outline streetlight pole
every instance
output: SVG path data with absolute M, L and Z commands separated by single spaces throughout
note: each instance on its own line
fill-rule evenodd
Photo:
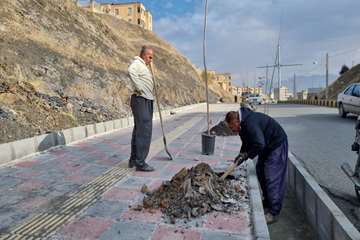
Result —
M 296 90 L 297 92 L 296 87 L 296 75 L 294 72 L 294 77 L 293 82 L 294 80 L 293 85 L 293 95 L 294 93 L 293 98 L 296 99 L 297 99 L 297 95 Z
M 328 93 L 329 93 L 328 89 L 329 77 L 329 55 L 330 54 L 326 53 L 326 75 L 325 90 L 325 98 L 327 99 L 329 98 Z

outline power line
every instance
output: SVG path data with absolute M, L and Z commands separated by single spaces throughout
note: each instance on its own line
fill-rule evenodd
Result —
M 348 54 L 353 52 L 360 51 L 360 48 L 354 48 L 356 49 L 344 50 L 338 53 L 331 55 L 328 56 L 330 57 L 334 57 Z

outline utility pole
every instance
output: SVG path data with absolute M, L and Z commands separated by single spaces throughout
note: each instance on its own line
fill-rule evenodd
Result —
M 267 91 L 268 81 L 268 69 L 270 68 L 266 67 L 266 72 L 265 87 L 265 95 L 267 95 Z
M 293 98 L 296 99 L 297 99 L 297 93 L 296 90 L 297 92 L 296 87 L 296 75 L 294 72 L 293 86 Z
M 278 99 L 276 100 L 280 100 L 280 92 L 282 76 L 281 75 L 281 68 L 284 67 L 300 66 L 303 64 L 281 64 L 280 57 L 280 49 L 281 51 L 280 43 L 278 43 L 276 58 L 275 65 L 269 65 L 257 67 L 258 68 L 267 68 L 265 69 L 272 68 L 277 68 L 278 78 Z M 272 83 L 271 84 L 272 86 Z
M 282 81 L 281 76 L 282 78 L 281 74 L 281 70 L 280 63 L 281 63 L 280 58 L 281 58 L 280 51 L 281 50 L 280 47 L 280 42 L 278 45 L 278 60 L 277 64 L 278 72 L 278 97 L 279 99 L 277 100 L 280 100 L 280 95 L 281 79 Z
M 325 88 L 326 86 L 325 91 L 325 96 L 327 100 L 328 98 L 328 91 L 329 75 L 329 55 L 330 54 L 326 53 L 326 79 Z

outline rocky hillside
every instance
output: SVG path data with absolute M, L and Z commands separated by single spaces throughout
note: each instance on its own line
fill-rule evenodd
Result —
M 157 75 L 161 88 L 161 103 L 164 107 L 179 106 L 204 101 L 204 84 L 190 62 L 170 45 L 153 33 L 110 16 L 90 13 L 76 6 L 72 0 L 0 0 L 0 143 L 60 129 L 118 118 L 129 114 L 129 96 L 132 88 L 127 75 L 127 68 L 130 61 L 138 53 L 141 46 L 145 44 L 153 46 L 155 56 L 154 63 L 157 69 Z M 214 92 L 210 95 L 213 101 L 217 99 Z
M 348 71 L 343 74 L 335 81 L 328 87 L 329 95 L 329 99 L 337 100 L 337 95 L 345 89 L 349 84 L 354 83 L 360 82 L 360 64 L 353 67 Z M 323 91 L 319 94 L 321 100 L 325 98 L 325 91 Z

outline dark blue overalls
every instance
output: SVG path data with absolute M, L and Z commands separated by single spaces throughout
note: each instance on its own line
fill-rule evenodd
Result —
M 247 108 L 241 108 L 241 129 L 239 134 L 242 141 L 242 146 L 240 152 L 244 152 L 248 153 L 249 158 L 254 158 L 258 155 L 258 161 L 256 167 L 257 176 L 262 190 L 264 199 L 263 202 L 264 208 L 268 208 L 271 214 L 275 216 L 280 214 L 282 203 L 286 189 L 286 178 L 288 154 L 288 146 L 287 135 L 279 123 L 267 115 L 257 112 L 253 112 Z

